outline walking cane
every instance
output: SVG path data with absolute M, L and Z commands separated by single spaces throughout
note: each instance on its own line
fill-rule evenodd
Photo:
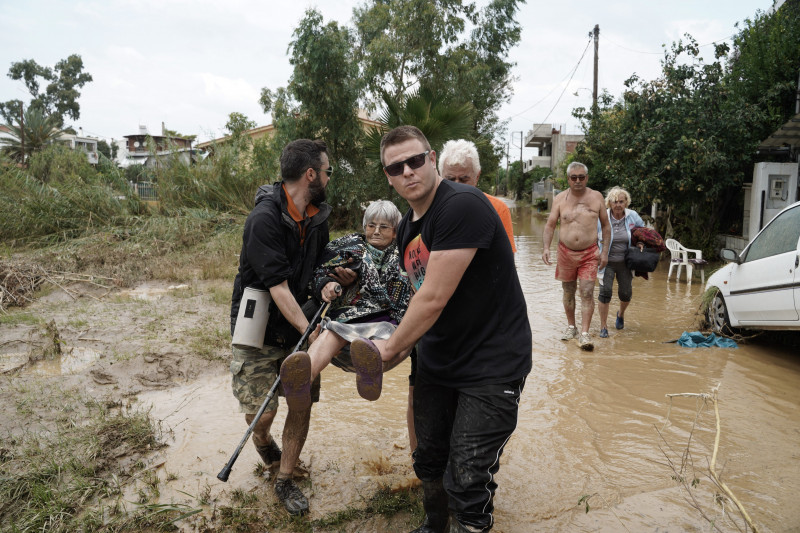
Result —
M 216 477 L 223 482 L 227 482 L 233 465 L 237 459 L 247 441 L 265 410 L 269 402 L 274 395 L 280 383 L 280 373 L 276 379 L 251 423 L 247 429 L 242 439 L 228 462 Z M 323 318 L 331 302 L 326 302 L 319 308 L 295 347 L 291 353 L 297 352 L 315 327 L 317 320 Z M 337 285 L 335 290 L 337 294 L 341 293 L 341 287 Z

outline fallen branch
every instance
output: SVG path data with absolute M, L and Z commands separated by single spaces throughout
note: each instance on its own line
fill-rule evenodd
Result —
M 78 298 L 78 292 L 70 289 L 65 285 L 69 283 L 87 283 L 108 290 L 113 288 L 96 280 L 101 280 L 117 282 L 115 279 L 91 274 L 83 274 L 58 271 L 48 271 L 38 265 L 8 262 L 0 262 L 0 312 L 5 313 L 7 308 L 13 306 L 22 307 L 32 302 L 35 291 L 44 283 L 49 283 L 61 289 L 74 300 Z M 96 299 L 93 295 L 88 295 Z
M 754 533 L 759 533 L 758 529 L 742 504 L 732 491 L 722 480 L 716 469 L 716 463 L 719 450 L 721 431 L 721 425 L 717 398 L 720 387 L 719 383 L 710 393 L 685 393 L 665 394 L 671 400 L 666 420 L 662 430 L 666 427 L 669 420 L 673 399 L 680 397 L 694 398 L 702 400 L 704 405 L 709 401 L 713 404 L 715 416 L 715 437 L 711 460 L 709 464 L 709 477 L 717 488 L 723 492 L 725 496 L 733 502 L 746 524 Z M 716 531 L 721 531 L 714 521 L 705 514 L 693 494 L 691 489 L 696 485 L 697 480 L 693 479 L 690 487 L 683 474 L 686 461 L 692 459 L 689 449 L 700 412 L 699 408 L 695 415 L 687 446 L 682 456 L 682 464 L 679 470 L 667 454 L 662 450 L 678 482 L 683 484 L 692 500 L 693 505 L 712 526 Z M 668 444 L 661 431 L 656 428 L 664 443 L 674 452 Z M 719 497 L 715 501 L 722 506 L 724 515 L 724 503 L 723 498 Z

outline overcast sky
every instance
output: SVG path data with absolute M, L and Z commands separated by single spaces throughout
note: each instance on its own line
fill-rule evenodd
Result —
M 11 81 L 6 75 L 11 63 L 29 58 L 49 67 L 73 53 L 80 54 L 94 81 L 83 87 L 80 101 L 81 118 L 70 125 L 83 128 L 85 134 L 110 139 L 136 133 L 140 124 L 158 135 L 163 121 L 167 128 L 185 134 L 196 134 L 200 142 L 222 136 L 229 112 L 238 111 L 263 126 L 272 121 L 257 104 L 261 88 L 285 86 L 292 70 L 286 53 L 291 34 L 307 8 L 318 7 L 326 22 L 333 20 L 350 25 L 353 7 L 364 2 L 352 0 L 283 1 L 263 0 L 0 0 L 0 100 L 30 99 L 22 81 Z M 500 112 L 501 118 L 511 118 L 505 142 L 516 132 L 530 130 L 533 123 L 547 122 L 562 126 L 565 133 L 579 133 L 579 125 L 570 113 L 574 107 L 591 105 L 593 46 L 588 47 L 590 30 L 599 23 L 599 86 L 619 97 L 625 80 L 634 72 L 644 79 L 658 77 L 664 46 L 689 33 L 702 45 L 728 39 L 737 32 L 734 24 L 772 7 L 772 0 L 622 1 L 528 1 L 517 16 L 523 27 L 521 44 L 510 55 L 517 64 L 514 97 Z M 518 132 L 511 159 L 519 157 Z M 701 49 L 712 58 L 712 45 Z M 525 149 L 525 158 L 535 153 Z

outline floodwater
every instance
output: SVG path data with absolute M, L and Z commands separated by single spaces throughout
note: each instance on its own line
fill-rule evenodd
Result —
M 626 314 L 625 329 L 618 331 L 612 325 L 618 302 L 615 296 L 611 303 L 610 338 L 599 340 L 597 308 L 591 329 L 596 347 L 593 352 L 580 351 L 576 343 L 558 340 L 565 326 L 560 285 L 554 278 L 554 268 L 541 262 L 543 218 L 528 208 L 512 208 L 517 246 L 516 263 L 527 301 L 533 337 L 533 367 L 521 399 L 518 427 L 502 455 L 495 501 L 495 531 L 508 533 L 545 532 L 671 532 L 712 530 L 711 521 L 722 531 L 734 531 L 741 519 L 729 500 L 720 505 L 708 474 L 716 434 L 713 404 L 691 397 L 666 398 L 667 393 L 711 393 L 717 386 L 720 427 L 716 471 L 744 506 L 760 531 L 800 531 L 800 508 L 795 501 L 800 488 L 800 355 L 793 349 L 754 341 L 735 349 L 709 348 L 688 349 L 668 342 L 698 328 L 700 299 L 703 289 L 700 282 L 666 281 L 666 269 L 652 273 L 649 280 L 635 278 L 633 301 Z M 358 503 L 379 485 L 400 487 L 413 483 L 405 425 L 408 363 L 385 375 L 383 396 L 373 404 L 357 397 L 353 376 L 331 366 L 323 372 L 322 401 L 313 408 L 310 434 L 301 458 L 310 469 L 311 487 L 306 489 L 313 519 Z M 232 489 L 272 491 L 271 486 L 253 473 L 258 457 L 249 443 L 242 452 L 226 485 L 215 479 L 246 429 L 230 391 L 229 376 L 225 373 L 183 386 L 140 395 L 140 400 L 162 424 L 171 445 L 152 460 L 163 480 L 180 474 L 161 488 L 161 501 L 191 504 L 201 494 L 213 501 Z M 279 436 L 286 410 L 282 405 L 272 433 Z
M 55 376 L 66 375 L 78 372 L 87 368 L 104 356 L 96 351 L 86 347 L 61 345 L 62 354 L 51 358 L 38 360 L 29 366 L 29 352 L 16 352 L 0 354 L 0 373 L 5 373 L 20 369 L 20 375 L 49 376 Z

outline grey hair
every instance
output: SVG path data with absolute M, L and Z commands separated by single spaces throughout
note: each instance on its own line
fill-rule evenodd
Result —
M 439 159 L 439 174 L 443 176 L 443 169 L 445 164 L 456 165 L 466 165 L 469 160 L 476 175 L 480 172 L 481 168 L 478 151 L 474 143 L 464 139 L 457 140 L 451 140 L 446 142 L 443 147 Z
M 609 190 L 606 196 L 605 201 L 607 207 L 610 208 L 613 201 L 618 199 L 621 197 L 625 199 L 626 203 L 625 207 L 627 208 L 631 202 L 631 197 L 629 193 L 624 189 L 620 187 L 616 186 Z
M 385 200 L 378 200 L 370 203 L 365 211 L 363 219 L 363 228 L 366 229 L 367 224 L 371 222 L 381 221 L 385 221 L 391 224 L 392 228 L 396 230 L 402 216 L 399 210 L 391 201 Z
M 577 167 L 581 167 L 583 169 L 584 173 L 588 175 L 588 167 L 584 164 L 576 161 L 572 161 L 569 165 L 568 164 L 567 171 L 568 176 L 569 174 L 573 169 Z

